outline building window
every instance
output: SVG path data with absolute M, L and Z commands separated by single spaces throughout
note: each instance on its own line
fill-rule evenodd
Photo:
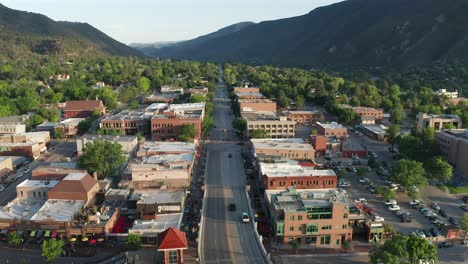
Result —
M 306 236 L 305 241 L 306 244 L 316 244 L 317 242 L 317 237 L 315 236 Z
M 22 197 L 23 197 L 23 191 L 20 192 Z
M 290 231 L 294 231 L 294 227 L 290 227 Z
M 294 215 L 291 215 L 289 219 L 292 221 L 294 221 Z
M 298 220 L 302 220 L 302 215 L 299 215 L 298 218 Z
M 177 264 L 178 262 L 178 260 L 177 251 L 170 251 L 169 254 L 168 260 L 170 264 Z
M 345 223 L 342 227 L 343 229 L 347 229 L 347 225 Z
M 306 227 L 306 232 L 309 233 L 313 233 L 318 232 L 318 225 L 309 225 L 309 223 Z
M 330 235 L 324 235 L 326 236 L 321 236 L 320 239 L 322 245 L 329 245 L 330 243 Z
M 344 214 L 343 218 L 346 219 L 348 218 L 348 214 Z
M 332 226 L 330 225 L 325 225 L 320 228 L 323 230 L 331 230 L 332 228 Z
M 335 241 L 335 245 L 339 245 L 340 243 L 340 239 L 336 239 Z

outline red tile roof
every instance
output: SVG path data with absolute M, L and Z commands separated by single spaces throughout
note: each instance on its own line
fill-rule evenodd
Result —
M 159 245 L 158 250 L 172 249 L 187 248 L 187 242 L 185 233 L 181 231 L 174 228 L 169 228 L 163 232 L 158 235 L 158 241 L 160 241 Z
M 67 111 L 92 111 L 96 109 L 99 109 L 102 104 L 101 100 L 76 100 L 74 101 L 67 101 L 64 110 Z

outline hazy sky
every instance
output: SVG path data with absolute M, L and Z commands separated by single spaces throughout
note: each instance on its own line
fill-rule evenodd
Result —
M 62 20 L 80 22 L 86 22 L 90 24 L 114 38 L 124 43 L 181 40 L 189 39 L 212 32 L 225 26 L 239 22 L 246 21 L 260 22 L 260 21 L 277 19 L 305 14 L 317 7 L 331 4 L 343 0 L 0 0 L 0 2 L 10 8 L 43 14 L 55 20 Z

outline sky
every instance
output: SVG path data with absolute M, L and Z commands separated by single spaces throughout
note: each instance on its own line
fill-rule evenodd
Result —
M 175 41 L 191 39 L 217 30 L 221 28 L 238 22 L 249 21 L 257 22 L 278 19 L 306 14 L 317 7 L 331 4 L 343 0 L 0 0 L 1 3 L 9 8 L 43 14 L 55 20 L 78 22 L 86 22 L 119 41 L 127 44 L 134 43 L 146 43 L 162 41 Z

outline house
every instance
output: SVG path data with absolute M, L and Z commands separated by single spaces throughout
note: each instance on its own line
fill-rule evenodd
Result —
M 170 228 L 158 235 L 158 242 L 159 240 L 158 248 L 158 252 L 163 252 L 163 263 L 168 264 L 173 264 L 178 263 L 176 264 L 184 263 L 184 255 L 183 251 L 188 248 L 187 240 L 186 238 L 186 234 L 183 232 L 174 228 Z
M 104 114 L 105 114 L 105 108 L 101 100 L 77 100 L 73 101 L 67 101 L 65 104 L 64 112 L 64 116 L 66 119 L 71 118 L 86 118 L 91 116 L 95 110 L 97 110 L 100 116 Z

